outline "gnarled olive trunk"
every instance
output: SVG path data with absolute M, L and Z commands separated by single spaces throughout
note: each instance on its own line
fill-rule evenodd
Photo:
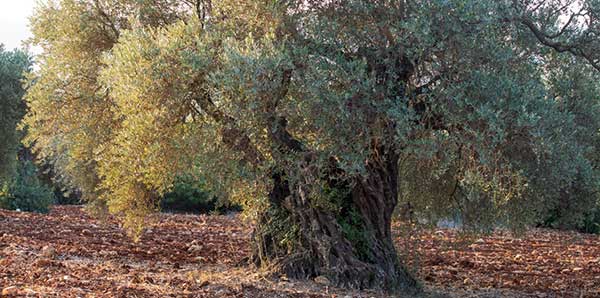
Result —
M 368 161 L 368 173 L 366 177 L 356 178 L 352 183 L 328 182 L 327 189 L 335 189 L 335 198 L 338 208 L 329 208 L 317 207 L 309 196 L 310 185 L 306 183 L 289 183 L 282 174 L 273 175 L 274 187 L 270 195 L 271 207 L 260 219 L 254 237 L 254 260 L 258 265 L 274 267 L 291 278 L 308 278 L 325 275 L 334 285 L 356 288 L 378 288 L 392 290 L 414 291 L 418 287 L 415 280 L 399 261 L 391 238 L 391 216 L 397 201 L 397 181 L 398 177 L 397 158 L 396 154 L 386 154 L 379 159 Z

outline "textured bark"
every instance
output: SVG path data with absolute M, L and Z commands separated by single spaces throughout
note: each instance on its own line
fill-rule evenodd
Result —
M 356 288 L 377 288 L 389 290 L 417 291 L 417 281 L 410 275 L 399 261 L 391 238 L 391 216 L 397 201 L 397 156 L 388 154 L 368 163 L 369 175 L 354 182 L 346 197 L 345 207 L 338 213 L 311 206 L 311 200 L 308 196 L 308 185 L 304 183 L 291 184 L 280 174 L 273 175 L 274 187 L 270 195 L 272 212 L 267 212 L 261 219 L 255 232 L 254 245 L 254 260 L 257 265 L 272 267 L 292 278 L 312 278 L 318 276 L 326 276 L 334 285 Z M 296 226 L 298 234 L 295 244 L 291 249 L 280 245 L 280 236 L 273 233 L 269 226 L 273 224 L 273 218 L 283 218 L 287 221 L 283 225 L 289 227 Z M 350 187 L 335 181 L 329 181 L 331 187 Z M 356 234 L 348 234 L 348 224 L 343 228 L 343 222 L 355 224 L 351 228 Z
M 286 118 L 277 117 L 274 109 L 269 133 L 276 153 L 283 155 L 292 152 L 304 157 L 303 164 L 296 169 L 293 182 L 287 180 L 286 172 L 275 172 L 272 177 L 273 188 L 269 196 L 270 207 L 258 221 L 254 236 L 254 260 L 257 265 L 274 268 L 292 278 L 310 278 L 324 275 L 335 285 L 356 288 L 374 288 L 412 292 L 417 290 L 416 280 L 410 275 L 398 259 L 391 237 L 391 217 L 397 202 L 398 172 L 398 157 L 393 150 L 387 150 L 374 141 L 371 158 L 367 163 L 367 174 L 352 181 L 337 181 L 333 178 L 325 179 L 325 188 L 340 190 L 344 193 L 338 208 L 325 208 L 314 203 L 310 189 L 322 181 L 315 181 L 311 168 L 311 153 L 288 132 Z M 393 51 L 388 53 L 394 57 L 394 69 L 400 73 L 395 78 L 406 82 L 413 70 L 410 62 L 402 57 L 396 57 Z M 276 99 L 284 98 L 291 80 L 292 72 L 285 69 Z M 389 70 L 385 64 L 369 65 L 377 74 L 380 81 L 389 80 Z M 339 170 L 332 159 L 330 167 L 332 177 L 341 177 Z M 391 130 L 385 135 L 393 139 Z

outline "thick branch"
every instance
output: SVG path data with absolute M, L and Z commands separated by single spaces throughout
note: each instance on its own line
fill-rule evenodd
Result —
M 95 8 L 100 16 L 104 21 L 106 25 L 108 25 L 115 36 L 115 41 L 119 39 L 120 33 L 114 23 L 108 15 L 102 8 L 99 2 L 99 0 L 95 0 L 94 3 Z
M 272 116 L 270 120 L 271 124 L 269 131 L 272 141 L 282 149 L 290 150 L 296 152 L 300 152 L 305 151 L 305 146 L 298 140 L 293 137 L 287 130 L 287 120 L 283 117 L 276 115 L 276 107 L 287 95 L 291 82 L 293 70 L 287 69 L 283 71 L 281 84 L 279 89 L 275 94 L 275 99 L 270 112 Z
M 206 26 L 206 22 L 210 16 L 212 8 L 212 4 L 211 0 L 196 0 L 194 4 L 195 11 L 197 16 L 201 23 L 203 30 Z
M 536 38 L 544 45 L 552 48 L 560 53 L 564 52 L 568 52 L 576 56 L 581 57 L 588 61 L 596 70 L 600 71 L 600 65 L 599 58 L 594 56 L 585 46 L 588 45 L 584 42 L 578 42 L 566 43 L 558 41 L 553 40 L 549 35 L 539 29 L 531 19 L 527 18 L 519 18 L 520 22 L 529 28 Z
M 223 136 L 223 142 L 230 148 L 242 153 L 244 156 L 244 160 L 255 166 L 264 161 L 264 158 L 260 152 L 252 143 L 249 137 L 245 133 L 245 132 L 237 127 L 236 122 L 234 118 L 226 114 L 217 107 L 211 99 L 209 95 L 202 91 L 203 96 L 195 99 L 195 103 L 201 108 L 199 109 L 194 105 L 194 109 L 199 115 L 203 112 L 225 127 L 222 132 Z
M 594 54 L 597 50 L 598 41 L 597 38 L 600 33 L 592 28 L 588 28 L 576 38 L 572 38 L 570 42 L 557 41 L 555 38 L 560 37 L 565 33 L 576 17 L 585 16 L 581 13 L 586 9 L 582 8 L 576 13 L 572 13 L 567 21 L 557 33 L 551 34 L 546 32 L 536 24 L 532 18 L 526 15 L 514 18 L 514 20 L 526 26 L 534 35 L 538 41 L 544 45 L 549 47 L 560 53 L 567 52 L 584 59 L 590 63 L 596 70 L 600 71 L 600 57 Z M 522 7 L 517 0 L 513 0 L 513 4 L 518 11 Z M 568 7 L 564 6 L 556 10 L 554 13 L 559 13 Z M 583 38 L 585 37 L 589 37 L 590 35 L 595 36 L 596 39 Z M 589 17 L 594 18 L 591 14 Z

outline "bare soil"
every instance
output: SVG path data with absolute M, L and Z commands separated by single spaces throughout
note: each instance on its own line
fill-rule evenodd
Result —
M 328 287 L 322 280 L 312 281 L 289 280 L 283 276 L 275 277 L 245 264 L 250 252 L 249 243 L 251 228 L 236 215 L 224 216 L 161 214 L 148 223 L 148 228 L 136 244 L 121 228 L 115 219 L 100 221 L 89 216 L 78 206 L 57 206 L 47 215 L 0 210 L 0 296 L 61 297 L 313 297 L 392 297 L 385 293 L 370 291 L 352 291 Z M 466 237 L 454 230 L 420 230 L 406 229 L 404 224 L 396 223 L 394 229 L 399 251 L 415 250 L 404 256 L 423 282 L 427 297 L 600 297 L 600 236 L 534 229 L 517 238 L 503 231 L 481 238 Z

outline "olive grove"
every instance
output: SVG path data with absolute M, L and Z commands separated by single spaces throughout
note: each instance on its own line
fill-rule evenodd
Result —
M 262 1 L 258 0 L 59 0 L 40 4 L 31 20 L 34 43 L 42 48 L 38 69 L 32 73 L 26 98 L 30 110 L 23 123 L 28 129 L 27 139 L 41 159 L 52 164 L 63 182 L 79 190 L 87 201 L 122 217 L 126 226 L 135 234 L 141 230 L 148 215 L 157 210 L 159 197 L 171 188 L 177 174 L 201 176 L 215 193 L 240 203 L 254 224 L 253 261 L 260 266 L 268 266 L 295 278 L 326 276 L 338 286 L 414 290 L 418 285 L 396 254 L 390 229 L 393 212 L 399 203 L 432 222 L 459 212 L 466 227 L 485 229 L 501 226 L 516 228 L 528 226 L 554 207 L 568 212 L 588 209 L 597 201 L 600 115 L 600 35 L 600 0 L 490 0 L 480 1 L 458 0 L 301 0 Z

